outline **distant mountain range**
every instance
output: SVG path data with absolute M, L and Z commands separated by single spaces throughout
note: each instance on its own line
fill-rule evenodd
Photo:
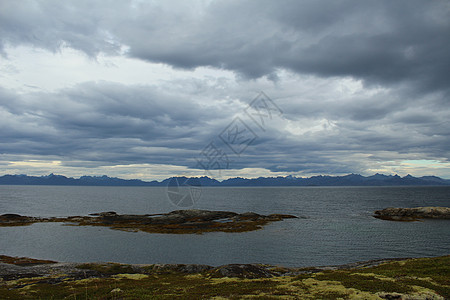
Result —
M 313 186 L 415 186 L 423 186 L 450 185 L 450 180 L 432 176 L 414 177 L 410 175 L 402 177 L 395 175 L 386 175 L 378 174 L 366 177 L 356 174 L 351 174 L 343 176 L 315 176 L 307 178 L 290 176 L 282 177 L 261 177 L 252 179 L 242 178 L 238 177 L 220 181 L 207 177 L 191 178 L 192 185 L 211 186 Z M 80 186 L 167 186 L 173 183 L 174 178 L 181 183 L 187 181 L 187 177 L 172 177 L 161 181 L 144 181 L 136 179 L 128 180 L 105 176 L 83 176 L 79 178 L 72 178 L 61 175 L 50 174 L 45 176 L 9 175 L 0 176 L 0 185 L 57 185 Z

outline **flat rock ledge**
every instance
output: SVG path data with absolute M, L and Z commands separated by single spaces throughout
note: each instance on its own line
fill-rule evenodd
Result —
M 450 287 L 448 286 L 449 256 L 431 258 L 375 260 L 338 266 L 299 268 L 290 268 L 261 264 L 229 264 L 216 267 L 197 264 L 149 264 L 91 263 L 61 263 L 23 257 L 0 256 L 0 294 L 2 299 L 157 299 L 295 299 L 422 299 L 439 300 L 450 299 Z
M 58 279 L 61 281 L 70 279 L 75 280 L 87 278 L 104 278 L 119 274 L 192 274 L 205 273 L 214 278 L 228 277 L 252 279 L 261 278 L 269 278 L 283 276 L 295 276 L 303 274 L 310 274 L 325 271 L 356 269 L 362 269 L 379 265 L 384 263 L 407 260 L 408 258 L 384 259 L 359 262 L 341 265 L 329 266 L 320 266 L 301 268 L 276 266 L 264 264 L 229 264 L 216 267 L 199 264 L 125 264 L 109 262 L 83 263 L 79 263 L 59 262 L 22 257 L 13 257 L 4 255 L 0 255 L 0 280 L 16 280 L 22 278 L 43 277 L 64 274 Z
M 391 207 L 381 210 L 376 210 L 373 217 L 385 220 L 400 221 L 416 221 L 422 219 L 450 219 L 450 207 L 427 207 L 405 208 L 396 208 Z
M 265 225 L 269 223 L 297 217 L 292 215 L 281 214 L 261 215 L 256 213 L 250 212 L 238 214 L 234 212 L 222 211 L 196 210 L 177 210 L 169 213 L 161 214 L 129 215 L 120 215 L 113 211 L 90 214 L 89 216 L 49 217 L 48 218 L 38 217 L 23 216 L 16 214 L 6 214 L 0 215 L 0 226 L 24 226 L 36 223 L 60 222 L 75 226 L 104 226 L 112 229 L 136 232 L 141 231 L 151 233 L 184 234 L 200 234 L 206 232 L 243 232 L 261 229 Z

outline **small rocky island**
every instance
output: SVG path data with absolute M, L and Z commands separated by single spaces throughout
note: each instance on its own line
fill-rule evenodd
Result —
M 297 217 L 292 215 L 279 214 L 263 215 L 251 212 L 243 213 L 239 214 L 234 212 L 224 211 L 192 210 L 177 210 L 169 213 L 159 214 L 131 215 L 127 214 L 121 215 L 114 212 L 104 212 L 91 214 L 87 216 L 51 217 L 37 217 L 23 216 L 16 214 L 6 214 L 0 215 L 0 226 L 24 226 L 36 223 L 60 222 L 75 226 L 103 226 L 118 230 L 131 231 L 135 232 L 140 231 L 151 233 L 188 234 L 200 234 L 206 232 L 243 232 L 261 229 L 265 225 L 269 223 Z
M 405 208 L 396 208 L 391 207 L 381 210 L 376 210 L 373 217 L 385 220 L 400 221 L 416 221 L 422 219 L 450 219 L 450 207 L 427 207 Z

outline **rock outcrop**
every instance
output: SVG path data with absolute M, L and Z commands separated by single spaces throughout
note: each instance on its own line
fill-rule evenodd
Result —
M 0 256 L 0 294 L 2 299 L 46 299 L 50 298 L 65 299 L 142 299 L 146 298 L 171 299 L 243 299 L 251 298 L 282 299 L 450 299 L 450 289 L 448 285 L 448 274 L 450 267 L 450 256 L 431 258 L 408 259 L 401 262 L 381 260 L 338 266 L 301 268 L 290 268 L 260 264 L 234 264 L 215 267 L 204 265 L 162 264 L 144 264 L 134 265 L 114 263 L 46 263 L 31 265 L 22 265 L 17 263 L 36 259 Z
M 123 264 L 110 262 L 106 263 L 102 262 L 92 263 L 66 263 L 23 257 L 13 257 L 4 255 L 0 255 L 0 280 L 8 278 L 17 279 L 21 278 L 46 276 L 50 274 L 61 273 L 68 276 L 63 278 L 84 276 L 91 277 L 106 277 L 118 274 L 128 273 L 131 274 L 152 274 L 156 275 L 181 273 L 179 274 L 194 274 L 203 273 L 213 278 L 227 277 L 232 278 L 244 278 L 248 279 L 263 278 L 269 278 L 281 276 L 293 276 L 336 270 L 361 269 L 371 267 L 390 262 L 406 260 L 406 258 L 388 259 L 383 259 L 332 266 L 321 266 L 302 268 L 277 266 L 262 264 L 228 264 L 215 267 L 201 264 Z
M 390 207 L 382 210 L 375 211 L 374 217 L 385 220 L 402 221 L 415 221 L 421 219 L 450 219 L 450 207 L 427 207 L 405 208 L 396 208 Z
M 214 231 L 231 232 L 241 232 L 257 230 L 268 223 L 290 218 L 297 218 L 296 216 L 279 214 L 263 215 L 252 213 L 247 213 L 239 214 L 234 212 L 222 211 L 194 210 L 177 210 L 169 213 L 161 214 L 131 215 L 121 215 L 114 212 L 107 212 L 95 213 L 87 216 L 54 217 L 46 218 L 32 217 L 13 214 L 0 215 L 0 226 L 22 226 L 40 222 L 63 222 L 69 225 L 82 226 L 106 226 L 113 229 L 129 231 L 141 231 L 153 233 L 165 233 L 186 234 L 210 232 Z

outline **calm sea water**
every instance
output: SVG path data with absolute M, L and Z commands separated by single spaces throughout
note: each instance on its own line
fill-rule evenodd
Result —
M 203 188 L 203 196 L 192 208 L 241 212 L 251 211 L 263 214 L 284 213 L 307 217 L 273 223 L 258 231 L 243 233 L 209 233 L 201 235 L 172 235 L 122 232 L 100 227 L 76 227 L 59 224 L 35 224 L 23 227 L 0 228 L 0 254 L 77 262 L 98 261 L 110 261 L 128 263 L 193 263 L 215 265 L 234 263 L 260 263 L 293 266 L 332 265 L 381 258 L 437 256 L 450 254 L 450 220 L 428 220 L 421 222 L 394 222 L 379 220 L 372 217 L 373 211 L 387 207 L 450 206 L 450 187 L 263 187 L 259 188 Z M 57 216 L 86 215 L 93 212 L 110 211 L 139 214 L 168 212 L 177 209 L 168 199 L 165 188 L 143 187 L 85 187 L 51 186 L 0 186 L 0 213 L 15 213 L 34 216 Z

